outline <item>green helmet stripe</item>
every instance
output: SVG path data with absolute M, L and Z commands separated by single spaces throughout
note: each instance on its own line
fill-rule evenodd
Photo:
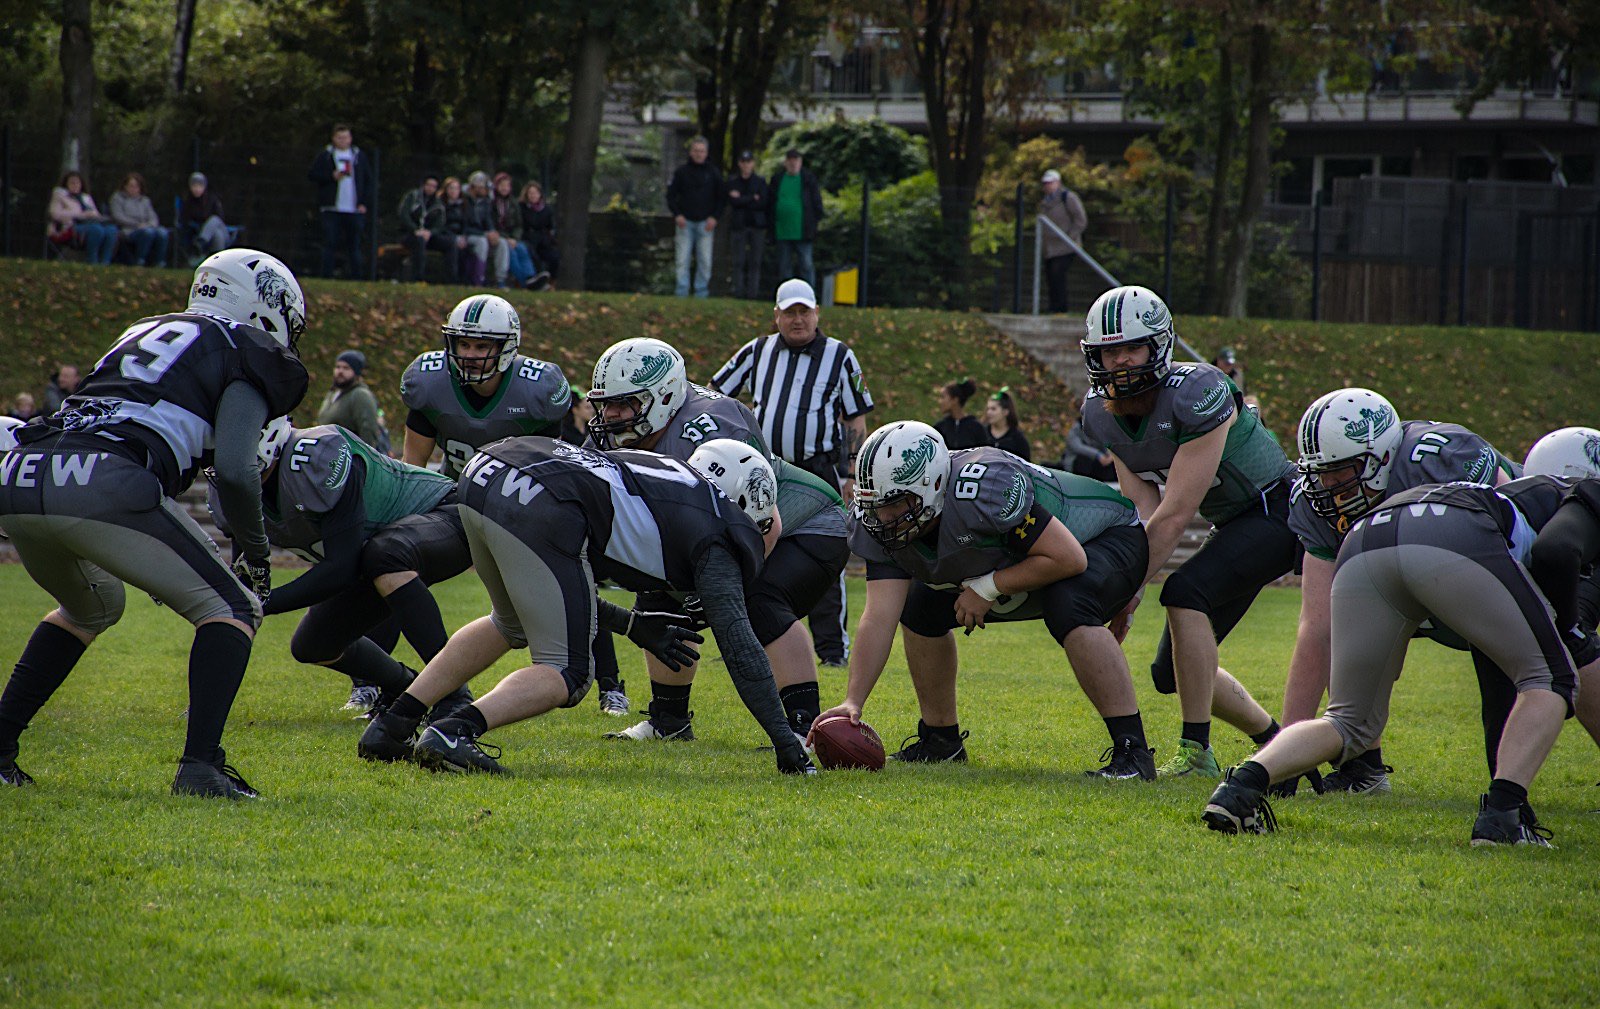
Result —
M 472 302 L 465 313 L 463 321 L 470 324 L 477 324 L 480 320 L 483 311 L 487 304 L 487 298 L 479 297 Z

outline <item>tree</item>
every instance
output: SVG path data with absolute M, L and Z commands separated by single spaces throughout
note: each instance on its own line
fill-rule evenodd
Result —
M 63 172 L 76 170 L 87 177 L 90 173 L 95 82 L 92 0 L 63 0 L 59 58 L 62 80 L 62 107 L 60 120 L 61 168 Z
M 756 148 L 774 69 L 825 24 L 823 5 L 815 0 L 789 0 L 775 3 L 770 0 L 708 0 L 698 5 L 698 41 L 689 49 L 695 68 L 694 85 L 697 125 L 709 142 L 711 162 L 733 169 L 738 151 Z
M 879 119 L 849 120 L 842 117 L 797 122 L 776 132 L 767 144 L 762 169 L 769 174 L 777 170 L 786 151 L 792 148 L 800 149 L 805 153 L 806 166 L 816 173 L 824 191 L 834 192 L 866 175 L 874 189 L 885 187 L 927 170 L 929 164 L 925 141 Z
M 567 143 L 561 166 L 558 189 L 557 222 L 561 260 L 558 280 L 563 288 L 582 289 L 585 275 L 590 202 L 605 94 L 605 71 L 610 49 L 609 25 L 586 19 L 578 41 L 577 54 L 573 67 L 567 118 Z

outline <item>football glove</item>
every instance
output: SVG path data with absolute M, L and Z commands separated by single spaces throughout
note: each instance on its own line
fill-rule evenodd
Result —
M 690 628 L 682 615 L 668 613 L 632 611 L 626 635 L 630 641 L 649 652 L 674 671 L 693 664 L 699 660 L 699 651 L 692 646 L 704 642 L 704 637 Z
M 233 570 L 240 581 L 256 595 L 264 605 L 271 594 L 272 580 L 270 560 L 253 561 L 242 556 L 234 561 Z

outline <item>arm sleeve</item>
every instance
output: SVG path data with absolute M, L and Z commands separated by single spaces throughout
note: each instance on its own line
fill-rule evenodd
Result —
M 217 496 L 235 541 L 245 557 L 257 562 L 269 559 L 270 551 L 262 515 L 260 474 L 257 453 L 261 432 L 268 419 L 268 406 L 262 394 L 246 381 L 233 381 L 223 392 L 218 404 L 215 431 L 214 467 L 217 478 Z
M 786 719 L 768 660 L 749 622 L 739 565 L 721 544 L 713 544 L 700 555 L 695 564 L 695 589 L 702 602 L 706 621 L 714 634 L 732 680 L 743 702 L 780 751 L 794 745 L 793 734 Z
M 421 411 L 414 409 L 409 412 L 405 423 L 407 428 L 421 436 L 436 439 L 438 432 L 436 427 L 428 417 Z
M 1533 578 L 1554 609 L 1558 628 L 1566 633 L 1578 625 L 1578 592 L 1582 570 L 1600 557 L 1600 519 L 1579 501 L 1569 499 L 1561 506 L 1539 534 L 1533 545 L 1530 567 Z
M 326 600 L 351 586 L 359 576 L 359 562 L 364 541 L 365 511 L 362 490 L 364 479 L 347 479 L 344 490 L 334 508 L 324 515 L 321 526 L 323 534 L 323 559 L 299 577 L 272 592 L 262 608 L 267 615 L 294 611 Z

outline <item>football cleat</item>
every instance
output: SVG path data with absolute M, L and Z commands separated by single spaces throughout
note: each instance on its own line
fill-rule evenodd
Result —
M 1326 789 L 1325 780 L 1318 770 L 1314 768 L 1301 774 L 1273 784 L 1267 789 L 1267 794 L 1271 799 L 1292 798 L 1297 794 L 1299 783 L 1303 780 L 1309 784 L 1314 794 L 1321 795 Z
M 1235 783 L 1231 768 L 1227 778 L 1215 789 L 1202 813 L 1202 821 L 1212 830 L 1230 834 L 1248 833 L 1259 834 L 1274 832 L 1277 828 L 1276 819 L 1263 791 Z
M 1213 778 L 1222 778 L 1222 772 L 1211 749 L 1187 739 L 1180 738 L 1177 750 L 1173 756 L 1157 770 L 1158 776 L 1164 778 L 1190 776 Z
M 426 727 L 414 746 L 415 759 L 429 770 L 456 773 L 484 773 L 500 775 L 509 773 L 497 760 L 501 752 L 498 746 L 481 742 L 460 719 L 452 719 Z
M 469 687 L 463 685 L 439 700 L 429 711 L 426 720 L 430 723 L 443 720 L 452 717 L 462 709 L 473 703 L 475 698 Z
M 1129 735 L 1118 739 L 1100 755 L 1100 759 L 1107 762 L 1104 767 L 1083 772 L 1087 776 L 1123 780 L 1136 778 L 1147 781 L 1157 779 L 1157 770 L 1154 760 L 1154 751 Z
M 1357 759 L 1346 762 L 1323 778 L 1323 793 L 1345 793 L 1354 795 L 1388 793 L 1393 791 L 1389 776 L 1394 770 L 1389 764 L 1375 768 Z
M 646 719 L 626 729 L 604 734 L 605 739 L 693 741 L 695 737 L 692 728 L 692 711 L 689 718 L 679 722 L 669 720 L 654 712 Z
M 616 690 L 601 690 L 598 701 L 600 713 L 611 716 L 624 717 L 630 713 L 631 703 L 625 691 L 625 682 L 618 680 Z
M 965 730 L 953 739 L 946 735 L 936 735 L 929 733 L 927 725 L 919 719 L 917 732 L 902 741 L 901 749 L 889 756 L 888 760 L 911 763 L 967 762 L 968 756 L 964 744 L 971 732 Z
M 381 713 L 371 720 L 358 742 L 357 755 L 366 760 L 381 762 L 409 761 L 414 759 L 414 749 L 418 719 L 403 719 L 387 713 Z
M 1480 797 L 1478 814 L 1472 829 L 1470 844 L 1474 846 L 1507 845 L 1529 845 L 1553 848 L 1552 840 L 1553 832 L 1539 824 L 1531 806 L 1524 802 L 1518 810 L 1500 810 L 1488 805 L 1486 794 Z
M 26 786 L 35 783 L 33 779 L 12 760 L 0 766 L 0 784 L 18 787 Z
M 236 769 L 227 763 L 224 751 L 219 747 L 215 761 L 207 762 L 187 757 L 181 758 L 172 788 L 173 795 L 188 795 L 238 800 L 259 798 L 259 793 L 245 781 Z
M 352 687 L 349 697 L 343 705 L 341 710 L 357 712 L 356 718 L 364 717 L 379 703 L 382 693 L 379 687 L 374 684 L 357 682 Z

